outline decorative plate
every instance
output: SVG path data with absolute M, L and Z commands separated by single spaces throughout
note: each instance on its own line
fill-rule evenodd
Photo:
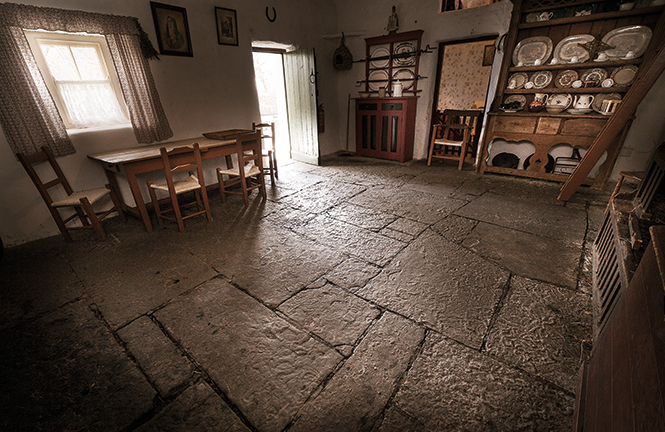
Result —
M 397 79 L 402 83 L 403 87 L 403 91 L 407 91 L 413 87 L 415 80 L 415 76 L 414 72 L 410 69 L 401 69 L 394 73 L 392 78 L 393 84 Z
M 545 36 L 538 36 L 536 37 L 526 38 L 518 43 L 513 52 L 513 62 L 516 66 L 521 62 L 525 66 L 531 66 L 535 64 L 536 60 L 540 60 L 541 65 L 551 56 L 553 43 L 550 38 Z
M 652 35 L 651 28 L 644 26 L 628 26 L 615 29 L 609 32 L 603 37 L 602 42 L 614 47 L 605 51 L 609 58 L 613 60 L 625 58 L 628 52 L 632 51 L 635 55 L 635 58 L 640 57 L 646 50 Z
M 638 67 L 633 65 L 625 65 L 614 70 L 612 74 L 611 73 L 611 78 L 617 86 L 627 86 L 631 84 L 634 80 L 638 71 Z
M 569 94 L 554 94 L 549 97 L 546 106 L 559 106 L 565 109 L 569 108 L 572 103 L 573 97 Z
M 513 109 L 505 108 L 500 108 L 505 112 L 515 112 L 519 111 L 523 109 L 526 103 L 526 97 L 523 95 L 512 95 L 507 97 L 504 101 L 502 106 L 519 103 L 518 107 Z
M 377 91 L 381 88 L 386 86 L 388 82 L 388 77 L 389 79 L 388 73 L 384 70 L 374 70 L 369 73 L 368 78 L 368 86 L 371 91 Z
M 411 42 L 400 43 L 394 50 L 393 59 L 393 66 L 410 66 L 415 64 L 416 53 L 416 49 L 415 45 Z
M 379 68 L 388 67 L 390 54 L 388 48 L 384 46 L 380 46 L 375 48 L 371 51 L 370 58 L 370 68 Z
M 582 82 L 589 81 L 594 81 L 597 83 L 603 82 L 602 81 L 607 78 L 608 74 L 606 70 L 601 68 L 594 68 L 584 72 L 581 77 Z
M 602 105 L 605 100 L 618 100 L 618 101 L 622 100 L 622 96 L 617 93 L 602 93 L 596 95 L 593 102 L 591 106 L 593 110 L 599 113 L 603 113 L 601 109 Z
M 565 70 L 558 73 L 554 81 L 556 87 L 561 88 L 567 88 L 571 87 L 572 83 L 578 79 L 578 73 L 574 70 Z
M 508 89 L 521 89 L 525 85 L 528 80 L 528 75 L 525 73 L 516 73 L 512 75 L 511 75 L 508 81 Z
M 560 63 L 570 63 L 573 57 L 577 57 L 579 63 L 587 61 L 590 57 L 589 52 L 579 45 L 580 43 L 584 44 L 594 40 L 594 36 L 587 34 L 580 34 L 578 35 L 571 35 L 561 40 L 554 49 L 553 56 Z
M 547 87 L 551 82 L 553 77 L 552 72 L 548 71 L 538 71 L 532 75 L 531 80 L 534 84 L 534 88 L 541 89 Z

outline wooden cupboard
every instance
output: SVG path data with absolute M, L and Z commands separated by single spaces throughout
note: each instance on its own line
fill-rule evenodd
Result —
M 589 148 L 611 117 L 594 110 L 588 113 L 571 113 L 566 110 L 559 113 L 549 113 L 544 109 L 538 112 L 530 112 L 528 107 L 538 94 L 551 98 L 557 95 L 570 95 L 571 100 L 580 95 L 592 95 L 597 108 L 604 99 L 624 97 L 630 88 L 630 84 L 601 87 L 601 80 L 592 87 L 573 88 L 556 79 L 567 71 L 581 78 L 595 70 L 600 70 L 605 76 L 602 81 L 613 76 L 620 71 L 636 70 L 634 82 L 638 80 L 642 71 L 639 67 L 655 44 L 647 44 L 645 52 L 633 58 L 612 57 L 598 62 L 595 55 L 578 62 L 567 61 L 552 63 L 559 43 L 569 41 L 571 48 L 576 36 L 580 37 L 579 43 L 595 40 L 600 41 L 615 29 L 636 26 L 648 27 L 653 32 L 664 6 L 650 6 L 621 10 L 618 2 L 609 1 L 559 0 L 515 0 L 511 26 L 505 42 L 505 56 L 499 78 L 496 97 L 488 114 L 487 129 L 483 140 L 479 172 L 492 172 L 565 182 L 575 165 L 573 149 L 583 152 Z M 587 178 L 584 183 L 604 189 L 630 124 L 628 121 L 621 133 L 616 136 L 594 178 Z M 541 61 L 519 65 L 514 56 L 527 42 L 537 40 L 550 41 L 550 53 Z M 518 147 L 523 149 L 518 166 L 493 163 L 496 156 L 503 150 L 509 151 Z M 500 108 L 511 98 L 523 101 L 522 109 L 505 112 Z M 548 84 L 534 87 L 526 84 L 550 75 Z M 560 156 L 564 159 L 567 165 L 557 164 Z M 527 83 L 513 83 L 516 77 Z M 561 50 L 559 56 L 564 57 Z

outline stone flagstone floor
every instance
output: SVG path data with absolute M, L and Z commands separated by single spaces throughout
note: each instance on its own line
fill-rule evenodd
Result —
M 429 167 L 422 162 L 404 164 L 354 157 L 328 157 L 320 167 L 293 163 L 283 166 L 266 202 L 253 195 L 248 209 L 237 196 L 222 204 L 216 192 L 210 193 L 214 222 L 199 218 L 187 220 L 182 234 L 170 223 L 147 233 L 135 218 L 124 224 L 115 217 L 104 224 L 110 239 L 99 243 L 90 232 L 81 232 L 70 245 L 58 236 L 8 248 L 0 267 L 0 430 L 13 431 L 510 431 L 570 431 L 578 369 L 591 344 L 590 251 L 609 194 L 582 188 L 569 203 L 557 202 L 558 184 L 456 170 L 451 163 Z

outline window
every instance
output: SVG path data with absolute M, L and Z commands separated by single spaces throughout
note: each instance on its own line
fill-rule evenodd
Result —
M 127 111 L 106 41 L 102 36 L 64 33 L 60 32 L 24 31 L 29 43 L 37 64 L 67 129 L 99 127 L 125 124 L 129 124 Z

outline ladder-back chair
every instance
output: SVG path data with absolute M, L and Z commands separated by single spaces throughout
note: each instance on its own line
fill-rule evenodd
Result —
M 252 130 L 259 130 L 261 133 L 262 142 L 269 139 L 271 142 L 271 147 L 266 148 L 262 146 L 262 155 L 268 159 L 268 167 L 263 166 L 263 173 L 270 176 L 271 180 L 271 184 L 275 185 L 275 178 L 278 178 L 278 171 L 276 157 L 276 147 L 275 122 L 270 123 L 252 123 Z
M 30 155 L 16 154 L 16 155 L 40 193 L 61 233 L 68 242 L 72 241 L 70 230 L 94 229 L 101 241 L 106 240 L 107 236 L 100 222 L 107 216 L 115 211 L 124 223 L 126 220 L 119 199 L 107 183 L 106 187 L 79 191 L 73 190 L 51 151 L 46 147 L 42 147 L 40 151 Z M 44 181 L 35 167 L 47 161 L 56 177 L 48 181 Z M 110 195 L 113 204 L 112 208 L 105 211 L 96 212 L 92 206 L 106 196 Z M 66 198 L 61 192 L 61 197 L 54 198 L 51 191 L 60 185 L 66 194 Z M 74 210 L 73 214 L 64 218 L 59 210 L 68 207 Z M 68 223 L 76 219 L 80 220 L 81 226 L 72 225 Z M 44 179 L 49 174 L 43 173 Z
M 473 144 L 475 136 L 479 133 L 479 118 L 482 113 L 480 110 L 444 110 L 443 115 L 444 122 L 433 126 L 431 142 L 429 152 L 428 165 L 431 165 L 432 159 L 446 159 L 458 161 L 458 169 L 461 170 L 463 166 L 464 160 L 468 152 L 473 149 Z
M 198 143 L 194 143 L 192 147 L 184 146 L 167 151 L 165 147 L 160 147 L 160 152 L 166 179 L 166 184 L 156 184 L 151 181 L 147 182 L 159 226 L 163 224 L 163 219 L 177 223 L 180 231 L 184 231 L 184 220 L 199 215 L 206 214 L 208 221 L 213 221 L 207 195 L 203 173 L 201 154 Z M 156 193 L 158 189 L 169 193 L 172 208 L 162 211 Z M 190 191 L 194 192 L 195 200 L 181 206 L 178 201 L 178 196 Z M 186 208 L 196 205 L 197 211 L 183 217 L 181 208 Z M 189 176 L 175 181 L 173 175 L 183 171 L 188 171 Z M 164 213 L 173 211 L 175 217 L 165 216 Z M 193 171 L 196 170 L 196 176 Z
M 243 195 L 245 206 L 249 205 L 248 195 L 251 190 L 259 188 L 264 199 L 266 199 L 266 192 L 263 171 L 261 136 L 261 132 L 256 130 L 254 132 L 238 133 L 236 136 L 236 152 L 238 159 L 237 167 L 224 169 L 218 168 L 217 172 L 222 202 L 226 202 L 226 195 L 230 194 Z M 242 187 L 240 192 L 230 189 L 230 187 L 238 184 Z M 229 177 L 227 180 L 223 180 L 225 175 Z

